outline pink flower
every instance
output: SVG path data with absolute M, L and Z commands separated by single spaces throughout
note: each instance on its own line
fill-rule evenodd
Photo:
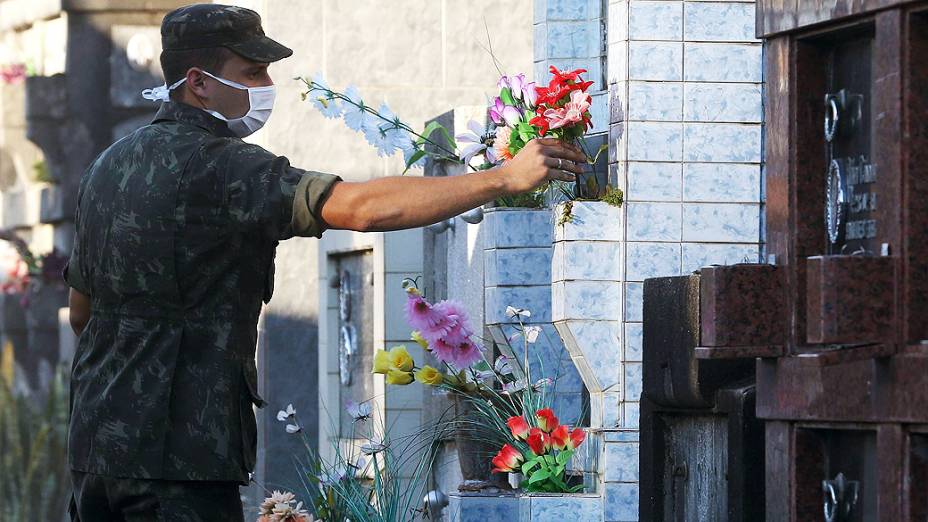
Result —
M 452 359 L 451 363 L 458 369 L 469 368 L 482 359 L 482 353 L 479 347 L 472 341 L 469 338 L 456 345 L 452 353 Z
M 566 103 L 564 107 L 555 109 L 547 109 L 544 113 L 544 117 L 550 122 L 550 129 L 554 129 L 566 126 L 575 123 L 582 122 L 584 113 L 590 108 L 590 96 L 579 90 L 573 90 L 570 95 L 570 101 Z
M 429 303 L 416 291 L 409 292 L 405 310 L 408 323 L 415 329 L 421 332 L 431 331 L 440 325 L 445 319 L 445 315 L 436 309 Z

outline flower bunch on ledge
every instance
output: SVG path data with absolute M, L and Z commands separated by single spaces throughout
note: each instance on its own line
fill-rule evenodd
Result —
M 536 410 L 533 421 L 534 426 L 523 416 L 513 416 L 506 420 L 512 436 L 515 440 L 513 444 L 506 443 L 493 459 L 494 472 L 520 473 L 526 478 L 521 485 L 526 491 L 564 493 L 582 491 L 583 485 L 569 487 L 565 479 L 566 467 L 573 455 L 574 451 L 585 440 L 585 431 L 576 427 L 572 432 L 567 425 L 560 424 L 558 419 L 550 408 Z
M 567 425 L 560 424 L 551 407 L 552 395 L 546 392 L 555 387 L 557 379 L 545 378 L 533 381 L 528 361 L 530 345 L 535 343 L 542 330 L 536 326 L 524 326 L 523 319 L 531 316 L 530 310 L 513 307 L 507 307 L 507 314 L 519 323 L 515 336 L 521 336 L 524 344 L 525 362 L 501 355 L 491 364 L 476 341 L 462 304 L 452 301 L 429 302 L 410 279 L 403 282 L 407 294 L 406 313 L 409 324 L 416 329 L 410 337 L 441 364 L 441 369 L 426 365 L 419 367 L 404 345 L 375 353 L 373 373 L 384 375 L 388 385 L 407 385 L 417 381 L 425 385 L 440 388 L 471 405 L 476 418 L 462 420 L 464 431 L 482 434 L 483 442 L 502 448 L 492 460 L 495 472 L 522 472 L 528 474 L 528 480 L 522 486 L 529 491 L 576 493 L 583 486 L 570 488 L 565 478 L 567 465 L 574 451 L 583 441 L 585 434 L 579 427 L 571 431 Z

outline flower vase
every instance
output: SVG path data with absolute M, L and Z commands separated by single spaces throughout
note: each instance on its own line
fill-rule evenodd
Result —
M 612 428 L 617 426 L 622 374 L 621 335 L 623 300 L 622 269 L 622 243 L 624 239 L 623 214 L 621 208 L 599 201 L 569 201 L 558 204 L 554 210 L 554 232 L 551 270 L 552 282 L 552 305 L 551 318 L 590 393 L 591 409 L 591 428 Z
M 553 380 L 553 408 L 562 421 L 577 424 L 577 414 L 582 411 L 583 383 L 551 321 L 551 297 L 552 209 L 538 209 L 499 207 L 486 210 L 483 223 L 484 265 L 485 322 L 490 335 L 503 354 L 517 360 L 520 364 L 511 364 L 517 377 L 536 382 L 547 378 Z M 523 327 L 536 328 L 540 331 L 526 354 L 525 340 L 519 332 L 521 319 Z M 531 314 L 514 317 L 511 313 L 512 309 L 525 310 Z M 527 365 L 529 371 L 525 375 L 519 370 Z

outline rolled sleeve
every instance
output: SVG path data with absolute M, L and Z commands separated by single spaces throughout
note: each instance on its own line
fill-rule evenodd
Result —
M 309 237 L 320 237 L 327 227 L 320 216 L 321 206 L 336 183 L 342 181 L 340 177 L 334 175 L 310 171 L 304 173 L 299 180 L 294 195 L 292 207 L 292 215 L 290 223 L 290 231 L 294 236 Z

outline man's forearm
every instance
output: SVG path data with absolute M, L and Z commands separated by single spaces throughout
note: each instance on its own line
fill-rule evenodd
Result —
M 351 216 L 337 215 L 339 209 L 328 205 L 323 207 L 323 218 L 332 228 L 348 228 L 367 231 L 388 231 L 426 226 L 454 216 L 483 204 L 506 192 L 505 173 L 504 167 L 498 167 L 491 170 L 450 177 L 404 177 L 396 176 L 377 179 L 361 183 L 339 183 L 333 190 L 332 197 L 346 197 L 353 201 Z

